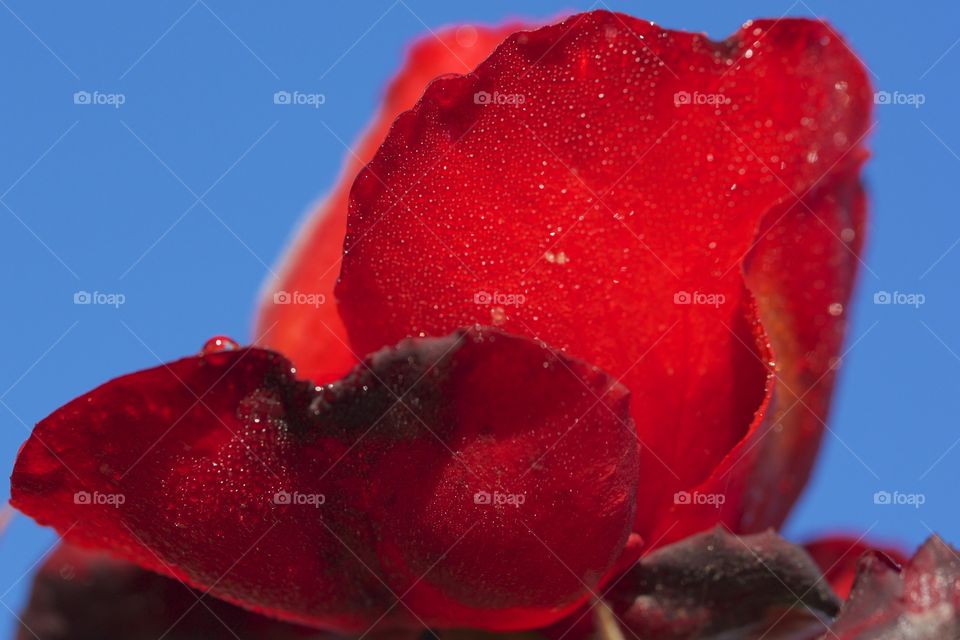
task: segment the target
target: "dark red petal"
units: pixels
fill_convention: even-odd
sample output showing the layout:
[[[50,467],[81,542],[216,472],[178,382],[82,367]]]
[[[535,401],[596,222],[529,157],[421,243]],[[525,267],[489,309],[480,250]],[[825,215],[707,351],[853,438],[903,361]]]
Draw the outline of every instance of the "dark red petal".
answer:
[[[818,637],[825,630],[821,618],[829,619],[837,613],[841,603],[822,580],[817,566],[801,547],[788,543],[773,532],[736,537],[720,527],[663,547],[644,557],[619,581],[616,592],[604,598],[612,613],[613,625],[628,629],[625,637],[664,640],[689,640],[713,638],[746,638],[793,639]],[[547,636],[556,639],[598,637],[590,634],[591,618],[595,607],[560,622],[545,631]]]
[[[894,563],[905,564],[909,558],[899,549],[888,546],[877,547],[860,538],[849,536],[831,536],[818,539],[805,544],[804,548],[816,562],[823,572],[824,576],[836,594],[842,599],[846,599],[850,592],[860,559],[866,552],[882,553],[889,557]]]
[[[250,612],[194,590],[177,581],[113,559],[104,553],[84,550],[70,545],[62,545],[49,555],[36,576],[27,606],[19,617],[18,640],[156,640],[161,637],[168,640],[320,640],[333,637],[311,629],[281,622]]]
[[[364,350],[411,335],[440,335],[463,323],[493,322],[515,333],[529,335],[602,366],[634,392],[633,414],[642,444],[637,532],[647,538],[673,505],[674,490],[697,487],[748,433],[755,434],[767,395],[767,353],[743,279],[744,260],[767,213],[811,187],[825,173],[851,171],[861,160],[858,147],[868,124],[871,93],[861,64],[825,23],[794,19],[752,22],[725,42],[712,42],[699,35],[669,31],[627,16],[600,11],[575,16],[557,25],[509,37],[473,74],[433,82],[416,108],[399,117],[385,143],[354,184],[344,262],[337,294],[353,344]],[[728,507],[713,514],[738,526],[739,515]],[[697,523],[709,510],[674,510],[678,519],[697,511]]]
[[[443,30],[417,41],[412,47],[399,73],[392,81],[380,110],[361,139],[345,157],[341,176],[331,191],[298,232],[283,262],[278,280],[269,282],[257,314],[255,335],[259,345],[290,355],[301,374],[319,383],[331,382],[346,374],[358,361],[349,348],[347,336],[334,301],[334,288],[339,272],[346,226],[349,192],[356,175],[373,156],[397,116],[414,105],[429,82],[442,74],[467,72],[482,61],[506,36],[520,29],[520,24],[495,27],[464,25]]]
[[[319,389],[294,377],[287,361],[273,352],[251,349],[206,354],[119,378],[66,405],[39,424],[21,452],[11,479],[14,505],[80,544],[113,550],[121,557],[251,609],[317,627],[363,632],[379,620],[382,626],[520,628],[546,624],[580,604],[616,563],[629,533],[635,505],[637,458],[626,390],[602,372],[529,341],[494,330],[471,329],[444,338],[409,340],[375,354],[343,380]]]
[[[957,552],[935,535],[925,543],[902,569],[883,553],[871,552],[863,557],[849,598],[832,628],[829,637],[839,640],[866,640],[884,638],[900,640],[939,640],[960,637],[960,558]]]
[[[825,429],[836,371],[840,363],[845,333],[847,308],[860,262],[859,256],[865,231],[866,203],[857,163],[844,170],[834,170],[799,199],[789,198],[765,216],[757,242],[746,262],[746,282],[758,300],[761,318],[777,358],[777,382],[774,398],[756,440],[756,464],[752,465],[747,485],[766,489],[745,494],[739,529],[747,532],[781,526],[789,509],[806,484]]]

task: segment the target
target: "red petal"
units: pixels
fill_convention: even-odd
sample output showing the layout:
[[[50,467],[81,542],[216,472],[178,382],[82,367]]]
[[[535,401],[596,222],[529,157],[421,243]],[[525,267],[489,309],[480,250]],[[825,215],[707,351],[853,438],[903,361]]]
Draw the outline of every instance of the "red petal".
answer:
[[[856,164],[847,171],[830,174],[799,200],[789,199],[767,213],[745,266],[747,283],[757,297],[757,305],[776,357],[776,381],[769,390],[773,394],[755,418],[746,436],[731,450],[706,481],[690,491],[690,495],[724,495],[723,505],[672,505],[672,513],[660,519],[651,539],[667,542],[681,539],[720,518],[739,532],[759,532],[771,527],[779,528],[809,476],[825,424],[845,327],[844,308],[849,300],[858,265],[865,210],[865,202]]]
[[[767,488],[763,491],[753,491],[745,496],[739,528],[749,532],[782,525],[790,507],[806,484],[823,435],[845,333],[847,307],[859,265],[866,214],[866,202],[856,163],[844,171],[835,170],[798,199],[791,198],[765,215],[757,243],[747,260],[746,280],[754,294],[777,361],[777,383],[772,403],[755,441],[755,462],[745,483],[749,486]]]
[[[284,260],[279,279],[268,287],[258,312],[255,329],[258,345],[291,355],[298,369],[304,376],[321,383],[337,380],[357,364],[357,359],[349,349],[346,331],[334,304],[334,288],[339,272],[346,226],[349,192],[355,176],[373,156],[397,116],[414,105],[429,82],[446,73],[467,72],[488,56],[495,46],[522,26],[515,24],[495,28],[465,25],[440,31],[415,43],[397,77],[392,81],[379,112],[362,138],[346,156],[341,177],[330,193],[309,218],[297,235]]]
[[[19,640],[197,640],[322,640],[316,630],[280,622],[242,609],[189,588],[179,582],[113,559],[104,553],[88,551],[69,545],[61,545],[47,558],[36,576],[27,607],[20,615]]]
[[[857,147],[866,130],[872,96],[861,64],[824,23],[792,19],[753,22],[725,42],[712,42],[699,35],[668,31],[624,15],[593,11],[537,31],[513,35],[470,75],[441,79],[431,85],[415,109],[399,117],[385,143],[354,184],[343,268],[337,294],[353,344],[364,350],[410,335],[442,334],[463,323],[494,322],[515,333],[529,335],[604,367],[634,392],[633,414],[643,446],[637,530],[645,538],[672,505],[673,491],[698,486],[745,435],[758,432],[754,415],[765,406],[768,358],[743,281],[743,262],[767,213],[811,187],[824,173],[851,171],[861,160]],[[732,511],[713,509],[713,520]]]
[[[905,564],[909,557],[899,549],[887,546],[879,547],[871,545],[861,537],[843,536],[831,536],[818,539],[804,545],[805,549],[821,568],[827,581],[838,596],[844,600],[848,597],[856,574],[859,561],[864,554],[870,551],[882,553],[898,564]]]
[[[960,617],[957,613],[960,608],[960,555],[937,536],[932,536],[902,568],[882,553],[869,553],[861,559],[849,599],[844,605],[830,632],[830,637],[839,640],[866,640],[882,638],[901,640],[936,640],[960,637]]]
[[[22,450],[11,479],[14,505],[80,544],[112,550],[121,557],[256,611],[323,628],[363,631],[373,625],[508,629],[546,624],[581,603],[614,564],[627,539],[634,510],[637,459],[626,391],[605,374],[525,339],[478,328],[437,339],[411,340],[373,355],[344,380],[320,389],[294,378],[288,362],[275,353],[254,349],[207,354],[121,377],[68,404],[40,423]],[[577,522],[577,535],[570,535],[570,521]]]

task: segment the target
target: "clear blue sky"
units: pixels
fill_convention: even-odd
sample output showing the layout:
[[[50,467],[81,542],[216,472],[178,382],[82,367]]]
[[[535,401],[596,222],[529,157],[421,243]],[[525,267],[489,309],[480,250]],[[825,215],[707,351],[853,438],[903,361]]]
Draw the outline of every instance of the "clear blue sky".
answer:
[[[879,105],[867,177],[873,206],[866,265],[852,313],[850,337],[826,448],[809,491],[787,527],[796,540],[825,530],[871,531],[873,536],[916,545],[934,529],[960,544],[956,489],[960,484],[960,393],[960,289],[960,230],[956,190],[960,177],[960,81],[960,5],[948,0],[909,3],[809,0],[597,3],[487,0],[473,3],[426,0],[267,3],[177,0],[160,3],[46,3],[0,0],[0,111],[0,236],[3,356],[0,360],[0,455],[4,487],[18,447],[34,422],[75,396],[115,376],[198,350],[207,336],[223,333],[247,340],[256,292],[302,213],[337,177],[344,151],[335,136],[353,141],[371,114],[408,41],[430,29],[461,21],[496,22],[509,17],[548,18],[568,9],[610,6],[666,25],[725,37],[748,18],[821,15],[831,20],[867,63],[880,90],[923,95],[923,105]],[[17,611],[30,580],[24,574],[56,538],[20,516],[0,541],[0,592],[3,603]],[[272,104],[275,90],[295,90],[325,94],[321,108],[285,108]],[[77,290],[124,294],[121,308],[73,305]],[[872,494],[879,490],[924,494],[923,506],[875,505]],[[874,293],[880,291],[924,294],[921,307],[873,304]],[[73,104],[75,91],[124,94],[121,106]],[[13,618],[2,608],[4,630]]]

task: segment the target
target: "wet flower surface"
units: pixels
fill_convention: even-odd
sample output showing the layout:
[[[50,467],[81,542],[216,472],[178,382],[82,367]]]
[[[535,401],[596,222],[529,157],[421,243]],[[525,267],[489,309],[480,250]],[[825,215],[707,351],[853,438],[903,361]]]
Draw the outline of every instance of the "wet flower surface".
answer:
[[[592,10],[544,27],[457,28],[417,44],[332,193],[302,229],[258,310],[255,346],[243,347],[223,335],[208,340],[200,354],[113,380],[70,402],[39,423],[19,455],[11,482],[14,505],[79,546],[112,553],[111,559],[64,545],[39,576],[27,616],[50,637],[95,637],[109,615],[96,603],[134,593],[115,616],[146,638],[183,609],[181,633],[213,637],[222,632],[206,614],[189,616],[190,597],[218,599],[206,612],[246,637],[293,638],[326,631],[355,636],[467,629],[579,638],[621,627],[642,638],[819,637],[834,617],[839,637],[860,638],[858,629],[885,630],[924,614],[905,639],[954,630],[951,549],[935,538],[902,570],[888,556],[866,555],[855,580],[852,560],[868,549],[858,541],[824,540],[802,549],[774,535],[806,482],[825,427],[865,225],[866,203],[860,177],[871,120],[872,89],[861,61],[825,22],[795,19],[750,21],[723,42],[668,29],[622,14]],[[53,572],[67,565],[84,569],[78,584]],[[887,618],[870,618],[869,609],[893,599]]]
[[[296,379],[286,359],[258,349],[218,351],[120,378],[72,402],[40,424],[21,453],[13,478],[15,505],[84,545],[109,548],[122,557],[234,602],[299,622],[359,632],[382,620],[386,626],[463,626],[505,628],[543,625],[579,603],[617,561],[629,535],[635,504],[636,454],[625,389],[604,374],[531,341],[494,330],[468,330],[443,338],[409,340],[374,355],[340,382],[320,388]],[[587,546],[563,527],[571,510],[583,519]]]

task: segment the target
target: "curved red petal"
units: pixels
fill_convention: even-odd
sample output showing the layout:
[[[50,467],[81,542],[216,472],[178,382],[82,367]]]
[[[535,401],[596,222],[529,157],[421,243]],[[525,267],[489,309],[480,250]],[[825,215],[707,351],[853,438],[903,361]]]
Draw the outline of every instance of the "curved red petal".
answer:
[[[673,492],[698,486],[747,434],[754,433],[767,398],[768,354],[756,328],[757,313],[743,285],[743,263],[768,212],[813,186],[826,173],[847,171],[861,160],[855,151],[866,132],[872,96],[861,64],[825,23],[794,19],[752,22],[725,42],[713,42],[699,35],[670,31],[627,16],[600,11],[577,15],[557,25],[511,36],[470,75],[436,80],[413,110],[400,116],[380,150],[354,183],[342,271],[336,295],[353,344],[364,350],[409,335],[442,334],[463,323],[493,322],[515,333],[533,336],[603,367],[630,388],[642,454],[637,530],[646,539],[673,503]]]
[[[859,561],[864,554],[871,551],[884,554],[897,564],[904,565],[910,557],[903,550],[887,545],[877,546],[861,537],[835,535],[817,539],[802,545],[822,570],[825,579],[840,598],[845,600],[848,596],[858,571]]]
[[[114,559],[102,552],[89,551],[70,545],[61,545],[49,555],[37,573],[26,608],[19,616],[18,640],[156,640],[161,637],[170,640],[310,640],[334,639],[313,629],[285,623],[250,612],[194,590],[177,581]]]
[[[20,453],[11,480],[14,505],[79,544],[110,549],[123,558],[259,612],[323,628],[363,632],[371,627],[465,627],[507,629],[548,624],[583,601],[616,563],[629,534],[635,506],[637,455],[626,390],[605,374],[532,341],[477,327],[442,338],[410,340],[375,354],[343,380],[321,388],[295,378],[287,361],[275,353],[254,348],[196,356],[119,378],[71,402],[40,423]],[[577,536],[570,536],[570,519],[579,523]]]
[[[665,542],[679,540],[720,518],[736,531],[747,533],[779,528],[806,482],[823,433],[845,331],[845,310],[855,279],[864,229],[865,201],[857,163],[845,170],[831,172],[799,198],[789,198],[766,214],[756,241],[745,261],[746,282],[757,299],[757,308],[776,358],[775,378],[769,380],[768,396],[743,439],[724,458],[705,481],[687,493],[694,495],[725,497],[722,505],[674,504],[669,515],[659,520],[651,538]]]
[[[305,377],[321,383],[333,381],[346,374],[359,360],[349,349],[347,335],[334,301],[334,286],[339,275],[350,188],[356,175],[373,156],[397,116],[414,105],[430,81],[443,74],[467,72],[482,61],[506,36],[520,29],[520,24],[495,27],[464,25],[441,30],[416,42],[412,47],[399,73],[388,88],[381,108],[358,143],[346,154],[341,176],[331,191],[311,214],[297,234],[283,261],[278,279],[269,282],[258,310],[254,331],[258,345],[288,354]]]
[[[960,554],[935,534],[925,542],[903,566],[899,566],[883,553],[869,552],[861,558],[849,598],[842,608],[830,631],[830,636],[842,640],[866,640],[872,638],[894,638],[898,640],[935,640],[960,637],[960,617],[956,614],[960,606]]]
[[[840,364],[845,334],[847,309],[858,270],[865,228],[866,199],[859,175],[859,161],[847,168],[830,172],[799,197],[788,199],[765,216],[757,241],[746,262],[746,282],[756,297],[760,314],[777,359],[775,395],[756,440],[757,453],[746,482],[748,486],[760,488],[745,495],[739,526],[742,531],[759,531],[769,527],[779,528],[809,477],[826,425],[837,369]]]

